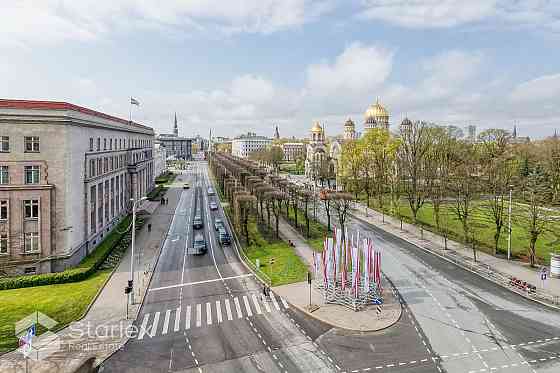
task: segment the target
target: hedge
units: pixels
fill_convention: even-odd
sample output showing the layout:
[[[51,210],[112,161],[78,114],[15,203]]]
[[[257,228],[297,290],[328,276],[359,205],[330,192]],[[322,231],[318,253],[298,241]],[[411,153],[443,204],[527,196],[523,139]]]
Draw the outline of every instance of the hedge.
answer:
[[[126,234],[131,230],[124,231],[128,227],[132,217],[126,216],[101,243],[98,247],[85,258],[75,267],[66,270],[62,272],[32,275],[20,276],[2,279],[0,281],[0,290],[14,289],[19,288],[65,283],[81,281],[92,275],[105,260],[117,245],[124,245],[128,246],[130,242],[130,235]]]
[[[168,189],[168,188],[162,185],[158,185],[157,187],[153,189],[150,193],[147,194],[148,199],[151,201],[156,201],[161,199],[161,198],[165,193]]]

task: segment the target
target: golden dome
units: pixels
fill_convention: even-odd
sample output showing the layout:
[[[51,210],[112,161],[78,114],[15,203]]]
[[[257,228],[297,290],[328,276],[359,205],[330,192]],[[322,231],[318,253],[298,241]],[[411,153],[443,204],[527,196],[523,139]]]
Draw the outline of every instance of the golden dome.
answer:
[[[318,121],[316,123],[315,121],[313,128],[312,126],[311,132],[316,133],[322,133],[323,130],[321,126]]]
[[[352,122],[351,118],[347,118],[349,119],[345,122],[344,126],[347,127],[355,127],[355,125],[353,121]]]
[[[376,103],[372,105],[366,110],[365,115],[366,119],[369,118],[388,118],[389,116],[388,112],[383,106],[379,104],[379,100],[376,100]]]

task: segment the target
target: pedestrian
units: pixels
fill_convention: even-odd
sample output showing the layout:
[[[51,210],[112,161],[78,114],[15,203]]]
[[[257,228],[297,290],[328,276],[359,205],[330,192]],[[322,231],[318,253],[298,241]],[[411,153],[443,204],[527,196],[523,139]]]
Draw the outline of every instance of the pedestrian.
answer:
[[[152,232],[151,231],[152,226],[151,223],[148,223],[148,232]]]
[[[164,199],[162,196],[161,201],[161,205],[165,204],[164,203]]]

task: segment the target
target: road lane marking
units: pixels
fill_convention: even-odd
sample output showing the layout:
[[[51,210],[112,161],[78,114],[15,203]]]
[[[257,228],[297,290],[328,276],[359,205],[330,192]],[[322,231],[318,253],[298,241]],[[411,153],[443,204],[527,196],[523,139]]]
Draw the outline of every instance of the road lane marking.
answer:
[[[159,311],[155,313],[153,322],[150,333],[150,337],[152,337],[156,335],[157,330],[157,326],[159,322],[160,313]]]
[[[174,331],[175,332],[179,331],[180,324],[181,308],[182,307],[178,307],[176,310],[175,314]]]
[[[199,302],[196,307],[196,326],[199,327],[202,325],[202,306]]]
[[[270,306],[266,300],[263,303],[265,308],[268,313],[272,312],[271,311],[271,310]]]
[[[231,311],[229,299],[225,299],[225,305],[227,317],[228,320],[233,320],[232,314]]]
[[[276,299],[274,295],[275,294],[271,292],[270,295],[272,301],[274,305],[277,310],[280,310],[279,304],[278,304]]]
[[[237,297],[235,297],[234,300],[234,302],[236,309],[237,314],[239,319],[241,319],[243,317],[239,301]]]
[[[151,288],[147,291],[153,292],[151,291],[158,291],[170,289],[180,287],[189,286],[214,282],[226,280],[230,280],[254,276],[254,274],[243,274],[241,275],[233,276],[214,279],[198,281],[186,283],[181,282],[181,283],[174,285],[165,286],[163,287]]]
[[[191,313],[191,306],[189,305],[186,310],[186,320],[185,329],[190,329]]]
[[[253,314],[249,304],[247,296],[244,295],[243,298],[244,303],[247,313],[247,314],[249,317],[253,316]]]
[[[254,292],[252,295],[252,299],[256,310],[257,312],[257,314],[262,314],[262,312],[259,303],[255,294]]]
[[[147,325],[149,318],[150,313],[148,313],[144,315],[142,323],[140,327],[140,329],[138,337],[139,340],[142,340],[147,331]]]
[[[211,325],[212,323],[211,302],[207,302],[206,305],[206,311],[207,325]]]
[[[165,314],[163,327],[162,334],[163,335],[167,334],[169,325],[170,313],[171,310],[167,309]]]
[[[283,297],[280,297],[282,303],[286,309],[290,307],[289,306],[288,304]]]
[[[222,321],[222,316],[220,302],[219,300],[216,300],[216,307],[217,319],[217,323],[221,323]]]

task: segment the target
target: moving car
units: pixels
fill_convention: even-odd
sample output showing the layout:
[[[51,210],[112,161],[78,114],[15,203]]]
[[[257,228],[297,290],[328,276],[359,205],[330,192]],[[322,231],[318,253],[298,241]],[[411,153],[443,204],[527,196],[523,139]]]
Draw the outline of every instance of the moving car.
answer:
[[[203,235],[199,233],[195,236],[193,244],[193,254],[198,255],[205,254],[207,251],[206,243]]]
[[[218,208],[218,204],[217,206],[216,202],[212,201],[209,204],[210,211],[211,210],[217,210]]]
[[[231,243],[231,238],[229,234],[225,228],[223,227],[222,227],[218,230],[218,234],[219,242],[221,245],[230,245]]]
[[[224,227],[224,224],[221,218],[215,218],[214,223],[215,230],[217,231],[221,228],[219,227]]]
[[[184,189],[189,189],[190,188],[190,184],[188,183],[184,183],[183,188]]]
[[[207,191],[208,195],[211,196],[215,194],[215,193],[212,187],[209,187]]]
[[[195,215],[193,222],[193,227],[196,229],[201,229],[203,226],[203,221],[201,215],[197,215],[199,214]]]

